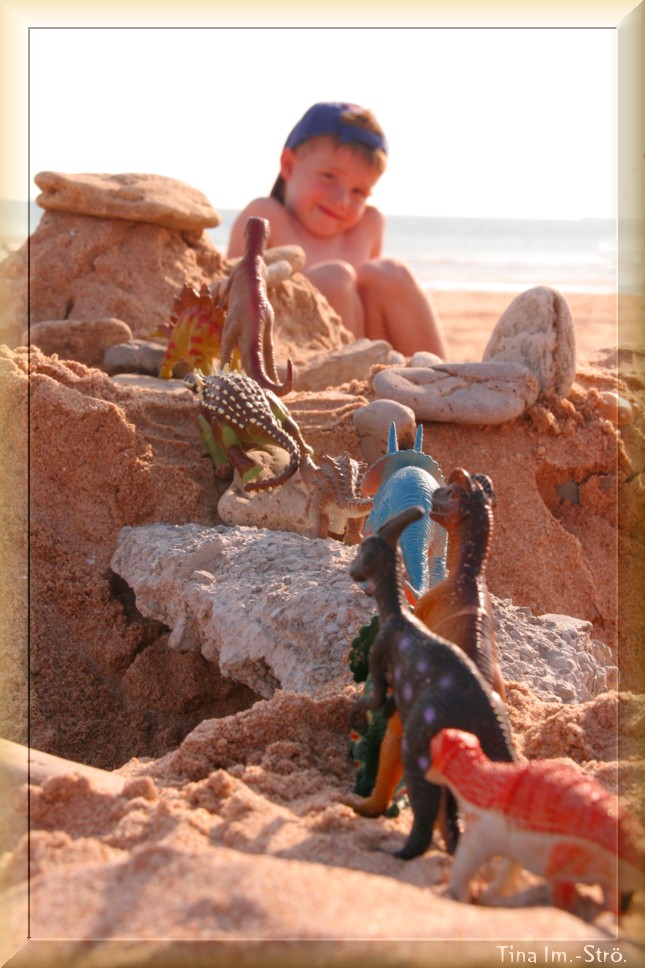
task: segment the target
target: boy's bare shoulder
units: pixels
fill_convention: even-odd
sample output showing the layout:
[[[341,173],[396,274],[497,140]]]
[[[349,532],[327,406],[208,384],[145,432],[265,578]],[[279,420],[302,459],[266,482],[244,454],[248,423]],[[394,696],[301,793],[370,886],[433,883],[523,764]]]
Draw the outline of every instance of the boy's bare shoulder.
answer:
[[[287,213],[282,204],[272,197],[258,197],[250,202],[238,215],[233,226],[229,243],[229,258],[233,258],[242,254],[244,247],[244,230],[249,217],[266,218],[270,224],[270,233],[269,246],[284,244],[283,234],[288,230],[289,226]]]

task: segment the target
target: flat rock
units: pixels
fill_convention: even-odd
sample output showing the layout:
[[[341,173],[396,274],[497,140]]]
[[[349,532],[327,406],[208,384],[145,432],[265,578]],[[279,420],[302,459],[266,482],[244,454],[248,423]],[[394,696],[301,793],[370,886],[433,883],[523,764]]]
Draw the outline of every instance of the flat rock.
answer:
[[[160,175],[136,173],[114,174],[67,174],[43,170],[33,178],[42,192],[35,201],[44,209],[105,218],[118,218],[150,223],[178,230],[201,231],[206,228],[219,226],[222,218],[201,192],[180,181]]]
[[[418,420],[480,425],[496,425],[515,419],[536,401],[539,391],[538,381],[528,368],[518,363],[494,361],[487,363],[446,363],[424,367],[390,367],[377,372],[372,380],[376,398],[394,400],[410,408]]]
[[[538,286],[518,295],[510,304],[500,318],[493,331],[483,354],[483,361],[505,361],[519,363],[529,368],[537,378],[541,392],[552,391],[565,398],[569,393],[575,377],[576,359],[575,331],[569,307],[563,295],[556,290],[543,286]]]
[[[295,391],[317,391],[332,387],[337,387],[354,379],[362,380],[367,379],[373,366],[380,364],[388,364],[392,362],[391,358],[393,351],[389,343],[383,340],[372,340],[364,338],[356,340],[330,353],[323,353],[311,358],[305,365],[300,365],[295,373],[294,387]]]
[[[23,335],[23,343],[37,346],[47,355],[57,354],[60,359],[77,361],[91,367],[101,367],[106,353],[112,347],[132,338],[132,331],[125,321],[112,317],[84,320],[73,319],[48,320],[33,324]]]
[[[352,418],[354,427],[359,437],[361,450],[365,459],[370,466],[386,454],[388,447],[388,440],[391,424],[395,423],[400,450],[413,447],[417,425],[415,415],[411,408],[393,400],[378,399],[356,410]]]
[[[165,346],[157,342],[139,338],[131,338],[110,347],[105,354],[103,360],[103,366],[108,374],[130,373],[145,374],[157,377],[166,351]]]
[[[277,688],[317,696],[331,688],[344,689],[352,680],[346,658],[352,640],[375,613],[374,603],[349,578],[349,568],[357,550],[332,539],[312,539],[296,534],[244,527],[157,524],[122,528],[110,567],[134,589],[138,611],[171,627],[169,646],[182,651],[198,650],[225,675],[249,686],[264,697],[270,697]],[[555,622],[552,617],[541,619],[507,601],[493,600],[500,662],[505,679],[527,683],[538,698],[561,702],[586,701],[614,684],[616,671],[608,648],[589,639],[589,622]]]
[[[356,588],[347,571],[356,551],[334,540],[310,539],[295,534],[243,527],[208,527],[192,524],[178,526],[160,525],[122,528],[111,566],[135,591],[138,611],[147,616],[156,616],[172,629],[168,646],[183,651],[200,650],[208,660],[217,664],[224,675],[246,684],[264,697],[270,697],[277,687],[314,695],[336,681],[340,689],[352,680],[345,658],[352,639],[374,613],[373,602]]]

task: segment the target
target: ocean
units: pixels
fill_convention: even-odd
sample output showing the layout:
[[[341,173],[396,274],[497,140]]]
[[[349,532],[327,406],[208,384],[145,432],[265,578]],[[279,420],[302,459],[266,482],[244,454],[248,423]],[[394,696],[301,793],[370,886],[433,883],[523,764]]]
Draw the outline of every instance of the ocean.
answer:
[[[616,291],[616,223],[609,219],[549,220],[448,218],[394,215],[388,216],[384,255],[397,258],[409,264],[427,289],[520,292],[529,287],[542,284],[572,292],[609,293]],[[34,231],[43,212],[35,203],[0,202],[0,224],[3,238],[16,244]],[[214,243],[221,251],[225,252],[231,227],[238,213],[234,210],[219,209],[223,221],[216,229],[208,230]]]
[[[587,219],[559,221],[547,220],[444,218],[405,216],[388,216],[383,255],[404,260],[415,272],[424,287],[431,289],[479,291],[483,290],[519,292],[536,285],[542,284],[573,292],[610,293],[616,289],[616,236],[614,220]],[[218,248],[224,249],[237,211],[219,210],[224,221],[210,233]]]

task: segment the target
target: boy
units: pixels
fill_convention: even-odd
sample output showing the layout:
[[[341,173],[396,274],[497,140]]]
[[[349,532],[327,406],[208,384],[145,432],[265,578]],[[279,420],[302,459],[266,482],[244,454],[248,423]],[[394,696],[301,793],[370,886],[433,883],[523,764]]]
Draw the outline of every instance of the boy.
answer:
[[[387,162],[387,140],[372,113],[349,103],[324,102],[313,105],[290,133],[280,157],[280,174],[269,197],[254,199],[238,217],[232,229],[228,252],[229,259],[242,255],[244,247],[244,228],[250,215],[268,219],[271,231],[269,245],[300,244],[306,255],[304,273],[324,295],[356,338],[384,339],[406,356],[425,349],[445,359],[445,346],[435,311],[412,271],[400,261],[380,258],[385,228],[384,215],[366,203]]]

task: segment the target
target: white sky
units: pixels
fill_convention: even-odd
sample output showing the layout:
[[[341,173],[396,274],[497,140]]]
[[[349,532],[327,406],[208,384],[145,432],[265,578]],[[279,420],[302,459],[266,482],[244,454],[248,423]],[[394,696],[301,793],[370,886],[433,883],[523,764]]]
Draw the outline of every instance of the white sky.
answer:
[[[391,150],[388,168],[376,188],[373,200],[386,214],[543,218],[616,217],[616,30],[611,28],[539,29],[349,29],[345,28],[265,29],[37,29],[30,31],[30,175],[46,169],[64,172],[154,172],[179,179],[204,192],[216,209],[240,208],[254,196],[267,194],[277,173],[280,150],[290,129],[309,106],[317,100],[349,100],[372,109],[386,132]]]

